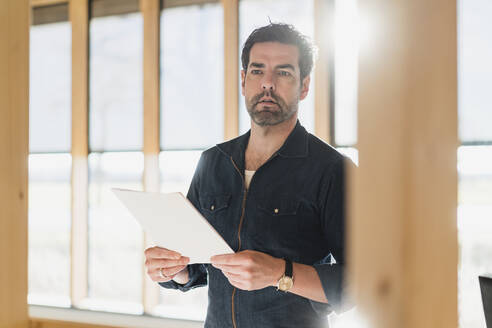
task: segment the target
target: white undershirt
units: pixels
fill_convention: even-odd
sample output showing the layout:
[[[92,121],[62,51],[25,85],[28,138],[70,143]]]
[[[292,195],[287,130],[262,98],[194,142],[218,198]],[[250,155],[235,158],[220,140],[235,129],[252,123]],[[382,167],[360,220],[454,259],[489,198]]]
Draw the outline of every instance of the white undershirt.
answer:
[[[256,171],[253,171],[245,170],[245,178],[246,188],[249,189],[249,186],[252,178]]]

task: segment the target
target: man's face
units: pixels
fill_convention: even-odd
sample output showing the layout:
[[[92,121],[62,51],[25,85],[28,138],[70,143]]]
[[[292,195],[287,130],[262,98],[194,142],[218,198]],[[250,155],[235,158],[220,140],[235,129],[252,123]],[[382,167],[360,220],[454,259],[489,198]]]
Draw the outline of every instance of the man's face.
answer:
[[[242,93],[245,98],[246,106],[249,114],[254,122],[260,126],[267,126],[276,125],[292,118],[297,118],[298,103],[307,96],[309,88],[309,76],[305,77],[303,81],[300,80],[299,59],[299,55],[298,48],[293,45],[284,44],[277,42],[264,42],[254,44],[250,51],[250,57],[247,71],[241,70],[242,86]]]

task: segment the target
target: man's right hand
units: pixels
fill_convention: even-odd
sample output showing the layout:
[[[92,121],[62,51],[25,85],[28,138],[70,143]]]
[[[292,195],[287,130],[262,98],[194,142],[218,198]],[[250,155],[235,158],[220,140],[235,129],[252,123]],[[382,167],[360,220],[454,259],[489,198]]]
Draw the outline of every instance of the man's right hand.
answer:
[[[188,271],[186,267],[190,260],[188,257],[181,256],[178,252],[159,247],[153,247],[146,249],[144,253],[146,258],[145,264],[149,277],[155,282],[165,282],[173,280],[180,284],[186,284],[189,280]]]

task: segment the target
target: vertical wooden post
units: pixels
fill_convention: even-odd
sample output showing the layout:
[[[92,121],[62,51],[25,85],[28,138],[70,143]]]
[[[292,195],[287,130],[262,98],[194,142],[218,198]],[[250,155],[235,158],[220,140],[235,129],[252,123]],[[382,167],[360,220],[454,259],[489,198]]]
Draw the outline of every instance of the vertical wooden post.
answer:
[[[89,61],[89,7],[88,0],[70,0],[69,5],[69,15],[72,27],[72,216],[71,239],[71,296],[72,304],[76,306],[87,296],[88,282],[88,176],[88,89],[89,83],[88,79]]]
[[[160,188],[159,165],[160,139],[159,138],[159,92],[160,76],[159,72],[160,36],[160,0],[141,0],[140,4],[143,17],[143,38],[144,42],[143,47],[143,74],[144,78],[143,93],[144,97],[143,101],[144,105],[144,187],[146,191],[158,192]],[[159,298],[159,288],[157,284],[151,281],[146,272],[144,267],[142,296],[145,313],[151,313],[153,308],[158,304]],[[148,238],[144,235],[144,247],[148,247]]]
[[[330,79],[332,74],[333,42],[334,12],[334,0],[315,0],[314,5],[314,36],[315,42],[318,47],[318,59],[315,65],[315,69],[314,73],[315,79],[314,93],[315,97],[315,134],[321,139],[328,143],[332,143],[331,136],[331,111],[335,109],[331,107],[331,93],[330,95],[331,84]]]
[[[238,136],[239,132],[239,89],[238,91],[239,76],[239,0],[222,0],[224,21],[224,110],[224,139],[227,140]]]
[[[27,307],[28,277],[27,261],[28,255],[27,214],[28,206],[27,202],[28,156],[29,64],[29,38],[30,12],[29,1],[23,0],[0,0],[0,153],[0,277],[0,327],[27,328],[29,323]]]
[[[359,2],[359,13],[370,28],[370,45],[362,44],[360,52],[358,141],[360,165],[356,173],[352,190],[349,253],[350,266],[357,304],[371,327],[384,328],[402,327],[437,328],[457,327],[457,255],[458,251],[456,218],[457,194],[457,180],[456,155],[458,143],[457,132],[457,70],[456,1],[442,0],[429,1],[421,0],[369,0]]]

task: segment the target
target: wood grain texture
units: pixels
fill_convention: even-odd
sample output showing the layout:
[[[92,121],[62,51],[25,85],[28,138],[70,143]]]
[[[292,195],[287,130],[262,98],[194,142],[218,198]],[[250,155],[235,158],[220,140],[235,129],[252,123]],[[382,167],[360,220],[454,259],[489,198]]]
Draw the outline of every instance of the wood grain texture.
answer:
[[[224,21],[224,109],[224,139],[227,140],[238,136],[239,132],[239,93],[238,86],[240,65],[239,64],[239,0],[222,0]]]
[[[27,296],[28,290],[28,276],[27,261],[28,249],[27,220],[28,206],[27,200],[28,194],[28,157],[29,91],[29,36],[30,14],[29,0],[0,0],[0,150],[2,154],[0,158],[0,291],[0,327],[17,328],[28,328]]]
[[[457,196],[457,72],[456,2],[446,0],[426,1],[422,0],[404,1],[371,0],[359,2],[359,14],[371,24],[371,44],[362,44],[360,52],[358,139],[360,165],[353,180],[350,207],[349,250],[350,268],[357,304],[371,327],[386,328],[400,327],[439,328],[457,327],[457,268],[458,251],[456,218]]]
[[[71,296],[72,304],[76,306],[87,296],[88,280],[88,201],[88,115],[88,91],[89,19],[89,7],[88,0],[71,0],[69,4],[69,15],[72,26],[72,152],[72,214],[71,237]]]

